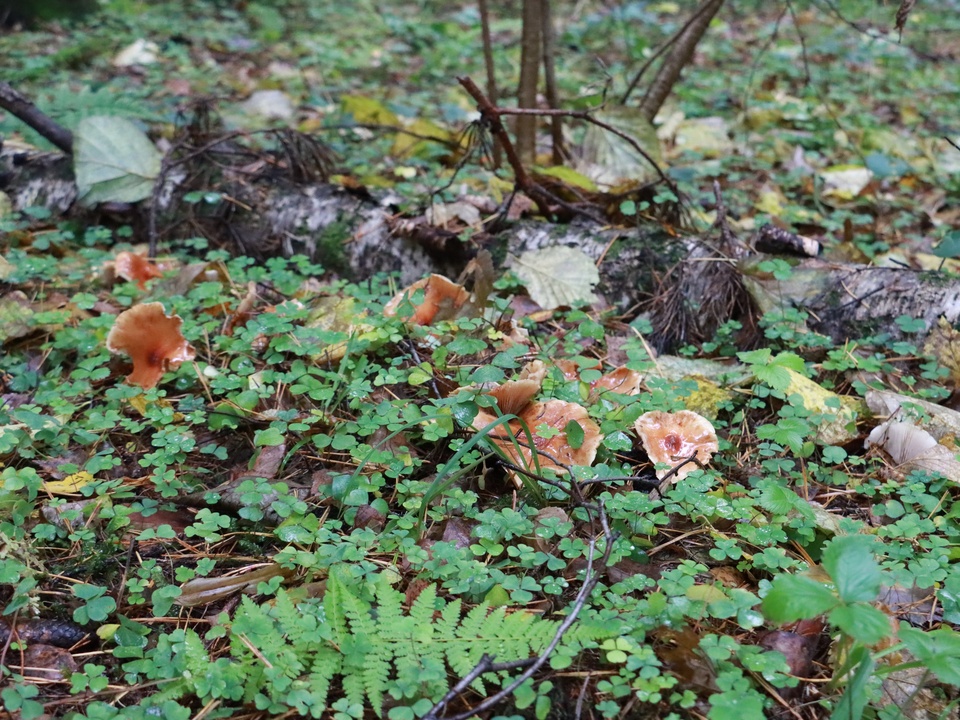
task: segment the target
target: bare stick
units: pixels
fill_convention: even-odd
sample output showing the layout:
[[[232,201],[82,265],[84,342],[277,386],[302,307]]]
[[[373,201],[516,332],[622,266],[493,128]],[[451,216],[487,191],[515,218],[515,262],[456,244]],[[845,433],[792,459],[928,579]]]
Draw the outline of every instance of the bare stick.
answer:
[[[498,95],[496,81],[495,68],[490,28],[488,4],[486,0],[478,0],[478,5],[481,23],[484,61],[487,79],[487,96],[492,104],[496,106]],[[494,168],[499,168],[502,163],[502,150],[498,139],[494,137],[492,160]]]
[[[492,135],[500,141],[514,174],[518,187],[531,197],[537,205],[539,211],[546,217],[551,217],[550,208],[535,188],[535,184],[531,179],[524,166],[502,122],[500,109],[494,106],[484,95],[470,77],[465,76],[456,78],[461,85],[476,102],[482,117],[489,127]]]
[[[634,76],[623,95],[620,102],[621,105],[626,105],[629,97],[638,84],[641,79],[654,63],[676,43],[683,34],[687,32],[692,24],[697,21],[702,12],[707,8],[706,4],[700,6],[688,20],[650,56],[637,72]]]
[[[71,132],[57,123],[35,106],[29,99],[5,82],[0,82],[0,108],[9,112],[21,120],[66,154],[73,154],[73,137]]]
[[[443,720],[468,720],[492,708],[502,701],[534,674],[549,658],[569,628],[573,625],[600,579],[600,573],[594,570],[595,539],[591,538],[589,546],[584,581],[569,613],[558,627],[553,638],[547,647],[528,668],[508,685],[467,712]],[[617,536],[610,530],[602,503],[599,507],[599,513],[605,544],[604,552],[601,558],[601,565],[605,567],[612,551]],[[424,720],[441,720],[439,713],[452,698],[449,693],[424,716]],[[492,667],[492,663],[484,655],[478,664],[468,675],[474,679]],[[466,687],[470,684],[462,680],[457,684]]]

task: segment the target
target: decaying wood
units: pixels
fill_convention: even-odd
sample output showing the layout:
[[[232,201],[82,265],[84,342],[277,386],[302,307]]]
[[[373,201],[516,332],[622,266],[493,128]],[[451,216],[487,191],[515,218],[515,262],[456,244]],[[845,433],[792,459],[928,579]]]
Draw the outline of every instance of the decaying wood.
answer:
[[[935,326],[940,316],[955,324],[960,318],[960,280],[941,272],[921,271],[899,267],[878,267],[834,262],[817,258],[807,259],[794,266],[789,280],[779,281],[758,269],[758,260],[764,256],[755,255],[743,261],[741,267],[745,281],[752,294],[761,300],[762,310],[796,307],[809,313],[808,327],[815,331],[829,336],[839,342],[885,333],[894,340],[907,339],[916,342]],[[894,321],[901,315],[922,320],[926,329],[906,335]]]
[[[790,259],[794,266],[790,279],[780,281],[760,269],[759,262],[772,256],[750,251],[744,243],[733,252],[712,236],[673,238],[652,223],[650,227],[613,228],[582,217],[566,225],[532,219],[514,222],[498,233],[475,232],[469,244],[457,239],[460,232],[429,227],[428,231],[398,233],[401,198],[388,194],[376,197],[324,183],[296,183],[269,177],[241,188],[220,206],[218,213],[192,222],[208,224],[231,249],[258,257],[302,254],[345,277],[359,280],[380,272],[399,273],[401,283],[407,284],[433,271],[455,277],[478,248],[490,249],[500,264],[526,251],[558,245],[578,248],[599,265],[601,280],[599,291],[607,302],[632,316],[639,311],[651,311],[651,299],[666,291],[676,315],[680,337],[667,337],[662,346],[707,340],[723,320],[749,318],[751,302],[757,314],[797,306],[809,315],[807,326],[838,341],[884,332],[896,340],[904,336],[894,319],[904,315],[921,319],[929,331],[942,315],[951,323],[960,320],[960,282],[946,274],[832,262],[818,258]],[[29,155],[5,149],[0,157],[2,186],[16,209],[41,204],[60,214],[68,211],[76,197],[68,159],[55,154]],[[172,213],[176,192],[160,193],[166,213]],[[181,238],[196,233],[196,224],[179,227]],[[686,270],[669,272],[683,258]],[[923,339],[923,331],[908,337],[915,342]]]
[[[9,142],[4,142],[0,148],[0,191],[7,195],[13,208],[17,210],[35,206],[50,208],[56,215],[66,214],[75,203],[78,193],[73,173],[71,157],[57,153],[39,153],[18,148]]]

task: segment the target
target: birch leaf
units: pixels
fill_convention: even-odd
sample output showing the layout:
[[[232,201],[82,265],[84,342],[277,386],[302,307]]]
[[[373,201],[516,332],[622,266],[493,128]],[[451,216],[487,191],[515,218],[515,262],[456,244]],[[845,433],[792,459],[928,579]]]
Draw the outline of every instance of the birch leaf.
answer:
[[[555,246],[526,252],[518,257],[513,257],[511,266],[515,273],[524,283],[532,299],[545,309],[574,305],[577,301],[593,303],[598,300],[592,289],[599,281],[599,273],[592,259],[579,249],[562,246]]]
[[[136,202],[150,196],[155,182],[160,173],[162,156],[144,132],[128,119],[112,116],[95,116],[81,120],[75,135],[75,173],[81,203],[88,206],[103,202]]]

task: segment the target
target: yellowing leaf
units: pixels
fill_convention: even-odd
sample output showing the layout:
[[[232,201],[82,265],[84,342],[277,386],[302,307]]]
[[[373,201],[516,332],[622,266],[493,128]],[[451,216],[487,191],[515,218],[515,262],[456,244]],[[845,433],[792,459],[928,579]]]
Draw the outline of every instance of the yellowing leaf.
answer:
[[[25,294],[19,291],[14,291],[0,298],[0,339],[8,340],[26,336],[34,330],[32,320],[34,310]]]
[[[356,95],[345,95],[340,98],[343,111],[352,115],[357,122],[363,124],[369,124],[397,126],[399,122],[397,116],[381,102],[367,97]]]
[[[172,407],[172,405],[168,400],[161,398],[148,403],[145,395],[141,393],[128,399],[128,404],[142,416],[146,416],[147,407],[150,405],[166,408]],[[182,421],[184,417],[182,413],[175,412],[172,419],[176,422]]]
[[[694,585],[688,588],[685,594],[689,600],[711,603],[726,600],[727,596],[722,589],[714,585],[702,585]]]
[[[721,117],[707,117],[705,118],[693,118],[682,121],[677,129],[675,140],[677,150],[693,150],[711,158],[725,156],[732,152],[733,144],[729,136],[729,124]]]
[[[689,377],[685,379],[693,380],[697,385],[697,389],[686,398],[684,404],[686,408],[711,420],[716,418],[719,406],[733,398],[734,394],[729,390],[703,377]]]
[[[105,624],[97,627],[96,632],[97,636],[102,640],[112,640],[121,626],[118,624]]]
[[[307,327],[348,334],[353,337],[364,337],[364,333],[371,333],[373,327],[360,321],[366,313],[357,314],[353,298],[331,295],[320,298],[312,310],[307,323]],[[350,340],[342,340],[317,349],[321,351],[311,356],[315,362],[330,363],[339,362],[347,352]]]
[[[558,179],[569,185],[593,192],[597,191],[597,186],[591,179],[571,168],[557,165],[545,168],[538,168],[536,173]]]
[[[856,421],[860,407],[856,400],[832,393],[806,377],[790,368],[784,367],[780,369],[789,375],[789,381],[785,390],[787,397],[795,394],[800,396],[803,405],[809,412],[826,416],[819,426],[815,442],[824,445],[837,445],[845,443],[857,436]]]
[[[849,200],[857,196],[869,183],[873,176],[872,172],[865,167],[850,165],[831,166],[818,174],[824,185],[823,195],[841,200]]]
[[[579,249],[562,246],[554,246],[524,253],[518,257],[511,256],[511,266],[516,275],[523,281],[532,299],[545,309],[573,305],[579,302],[597,302],[597,297],[593,292],[593,288],[599,281],[599,273],[591,258]]]
[[[425,119],[417,119],[402,123],[405,130],[397,133],[392,148],[392,155],[399,157],[417,157],[431,152],[442,145],[438,143],[447,143],[454,137],[450,132],[437,124]]]
[[[783,213],[783,196],[779,193],[775,191],[762,192],[754,206],[756,210],[779,218]]]
[[[43,483],[43,489],[52,494],[74,494],[79,493],[80,489],[95,480],[89,472],[81,471],[71,475],[59,481],[48,481]]]

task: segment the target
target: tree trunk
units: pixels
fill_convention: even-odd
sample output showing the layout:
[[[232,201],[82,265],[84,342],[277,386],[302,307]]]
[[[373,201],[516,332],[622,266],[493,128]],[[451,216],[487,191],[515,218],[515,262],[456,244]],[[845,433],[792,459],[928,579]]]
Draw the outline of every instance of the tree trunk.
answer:
[[[487,0],[478,0],[478,6],[481,22],[483,50],[487,84],[486,92],[491,104],[496,105],[499,97],[497,89],[494,57],[491,37],[488,5]],[[492,161],[494,168],[500,168],[502,163],[502,150],[498,138],[493,138]]]
[[[537,104],[537,94],[539,71],[542,58],[541,51],[541,41],[543,21],[542,0],[523,0],[523,18],[520,78],[518,92],[518,108],[535,108]],[[517,117],[516,126],[516,148],[522,164],[529,166],[535,163],[536,152],[536,137],[537,117],[522,115]]]
[[[683,69],[691,60],[697,45],[705,33],[710,23],[723,4],[724,0],[704,0],[691,20],[676,38],[659,68],[655,77],[640,104],[640,109],[644,117],[651,123],[678,80]]]
[[[551,0],[542,0],[542,41],[545,91],[548,108],[559,109],[559,96],[555,74],[555,31],[551,4]],[[556,165],[563,165],[565,154],[563,139],[563,125],[561,116],[553,116],[551,120],[552,162]]]

